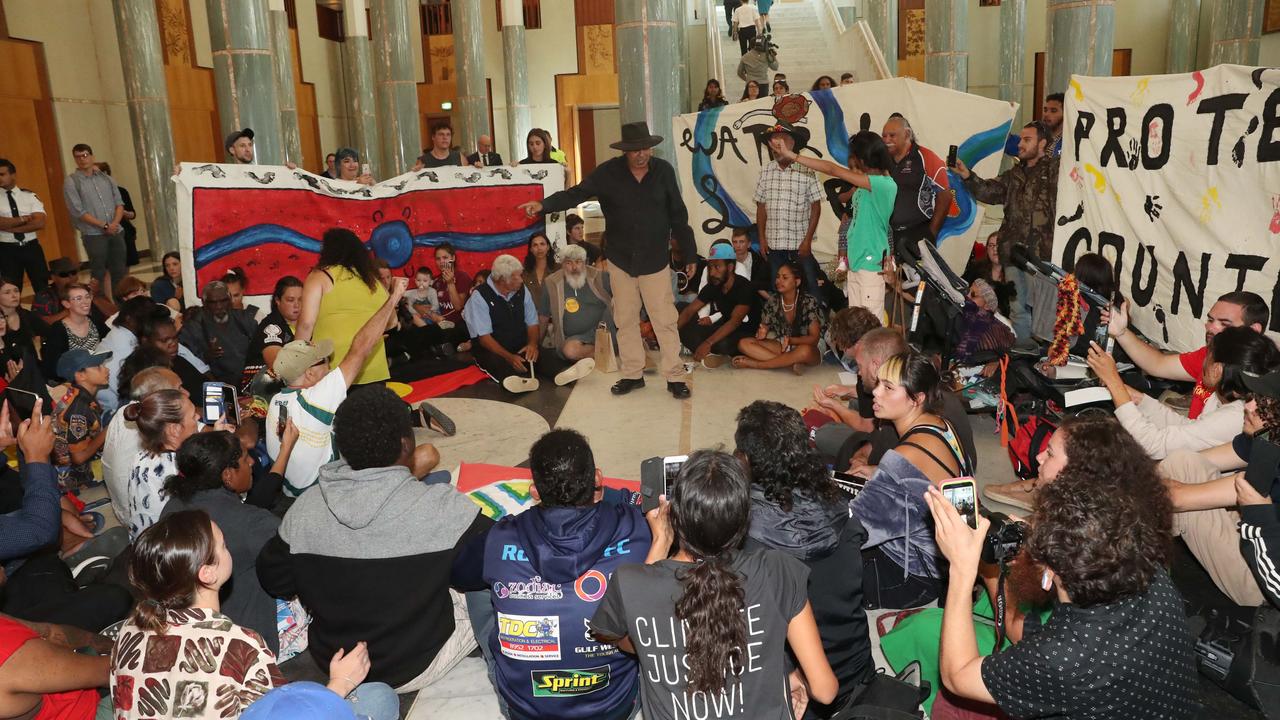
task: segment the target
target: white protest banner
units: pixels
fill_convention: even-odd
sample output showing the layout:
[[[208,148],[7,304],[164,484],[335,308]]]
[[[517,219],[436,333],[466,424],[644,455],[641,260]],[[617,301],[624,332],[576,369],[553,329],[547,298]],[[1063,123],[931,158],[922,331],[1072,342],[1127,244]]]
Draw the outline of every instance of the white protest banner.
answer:
[[[950,145],[958,145],[958,158],[985,177],[995,176],[1016,107],[1009,103],[920,83],[906,78],[893,78],[792,95],[777,101],[772,97],[676,116],[673,125],[682,190],[700,248],[704,251],[716,239],[729,239],[729,228],[755,224],[754,189],[762,167],[771,160],[765,144],[754,135],[752,127],[773,125],[782,119],[809,132],[806,153],[847,166],[849,148],[848,137],[864,129],[879,133],[892,113],[901,113],[913,126],[918,143],[934,152],[931,161],[941,165]],[[950,187],[957,190],[956,201],[938,238],[938,249],[954,270],[962,270],[969,256],[983,213],[953,174]],[[814,253],[824,260],[834,255],[839,219],[826,202],[814,242]],[[849,188],[844,182],[820,175],[828,195]]]
[[[1119,291],[1131,301],[1134,324],[1155,342],[1183,352],[1203,346],[1205,316],[1218,296],[1241,289],[1258,293],[1274,311],[1269,330],[1280,328],[1274,313],[1280,296],[1276,258],[1280,240],[1280,70],[1226,65],[1187,74],[1135,77],[1073,77],[1067,92],[1053,259],[1070,270],[1079,254],[1102,252],[1116,267]]]

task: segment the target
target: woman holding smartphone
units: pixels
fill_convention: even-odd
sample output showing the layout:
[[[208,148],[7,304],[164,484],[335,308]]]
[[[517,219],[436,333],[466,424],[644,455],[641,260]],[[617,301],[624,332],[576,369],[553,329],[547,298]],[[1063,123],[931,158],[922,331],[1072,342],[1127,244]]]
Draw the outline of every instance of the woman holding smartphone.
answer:
[[[727,453],[705,450],[692,453],[679,472],[672,498],[647,514],[654,538],[645,564],[622,565],[614,574],[590,627],[596,636],[638,656],[641,667],[641,695],[646,719],[668,720],[715,703],[721,718],[786,718],[802,716],[809,697],[827,704],[837,696],[838,682],[827,661],[807,593],[809,570],[797,559],[768,549],[743,550],[751,512],[749,473],[741,461]],[[800,667],[788,676],[785,657],[788,645]],[[677,538],[679,551],[667,558]]]

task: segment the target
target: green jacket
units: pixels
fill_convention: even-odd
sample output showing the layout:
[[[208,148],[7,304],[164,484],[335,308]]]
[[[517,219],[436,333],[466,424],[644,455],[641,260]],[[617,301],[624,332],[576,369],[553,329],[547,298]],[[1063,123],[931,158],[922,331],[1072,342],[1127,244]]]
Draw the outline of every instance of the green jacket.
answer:
[[[1051,259],[1059,166],[1059,158],[1045,156],[1032,168],[1020,162],[994,179],[982,179],[972,172],[964,184],[976,200],[989,204],[1002,204],[1005,210],[1004,218],[999,230],[999,260],[1008,266],[1013,245],[1025,245],[1035,258]]]

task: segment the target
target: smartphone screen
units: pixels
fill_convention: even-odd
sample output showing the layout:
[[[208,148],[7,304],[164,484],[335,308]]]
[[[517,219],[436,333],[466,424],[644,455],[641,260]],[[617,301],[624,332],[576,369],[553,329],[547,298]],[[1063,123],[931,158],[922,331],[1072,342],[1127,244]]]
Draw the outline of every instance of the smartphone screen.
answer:
[[[957,160],[958,146],[954,145],[950,145],[946,162],[947,168],[955,168]]]
[[[977,508],[976,487],[973,479],[969,478],[945,482],[942,487],[942,492],[944,496],[956,509],[970,527],[976,528]]]
[[[676,481],[678,475],[685,461],[687,460],[687,456],[672,456],[663,458],[664,478],[664,493],[669,499],[672,494],[672,489]]]

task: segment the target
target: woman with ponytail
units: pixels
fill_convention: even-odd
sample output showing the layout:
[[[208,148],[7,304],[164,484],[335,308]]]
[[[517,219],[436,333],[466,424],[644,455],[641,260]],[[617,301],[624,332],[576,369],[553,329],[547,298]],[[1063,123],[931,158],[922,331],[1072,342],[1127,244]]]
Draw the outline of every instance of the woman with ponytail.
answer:
[[[274,656],[257,632],[240,626],[221,612],[219,591],[233,576],[233,561],[222,531],[203,510],[191,510],[168,515],[141,533],[135,542],[128,578],[140,598],[132,616],[121,628],[112,652],[110,683],[117,720],[141,718],[235,718],[270,689],[286,684]],[[389,686],[378,683],[360,685],[370,667],[366,645],[360,642],[349,654],[339,650],[331,661],[328,688],[352,702],[354,712],[379,720],[398,718],[398,702]]]
[[[199,412],[183,390],[164,389],[153,393],[123,409],[125,420],[135,423],[138,429],[141,449],[136,457],[129,479],[127,500],[129,534],[131,541],[157,520],[168,497],[164,489],[165,482],[176,473],[175,453],[184,441],[200,429]]]
[[[263,507],[255,507],[251,500],[241,501],[241,494],[255,495],[262,486],[268,486],[277,493],[283,482],[283,472],[298,436],[296,427],[288,422],[278,457],[266,481],[253,488],[253,459],[233,433],[226,431],[196,433],[185,440],[176,454],[176,473],[165,482],[164,491],[170,499],[162,512],[162,517],[185,511],[203,510],[227,533],[226,541],[234,566],[230,590],[223,598],[222,611],[233,620],[261,635],[272,652],[280,655],[277,601],[264,591],[256,575],[256,560],[263,547],[276,534],[281,520]]]
[[[749,477],[745,466],[731,454],[706,450],[691,454],[673,485],[672,499],[646,515],[654,536],[646,565],[624,565],[615,572],[591,625],[595,635],[639,656],[643,707],[648,720],[664,720],[680,716],[786,718],[802,716],[809,697],[828,704],[835,698],[839,684],[826,659],[807,594],[808,569],[799,560],[768,549],[742,549],[750,517]],[[785,652],[789,644],[800,668],[790,676],[792,692],[788,698]],[[673,545],[680,549],[668,559]]]

